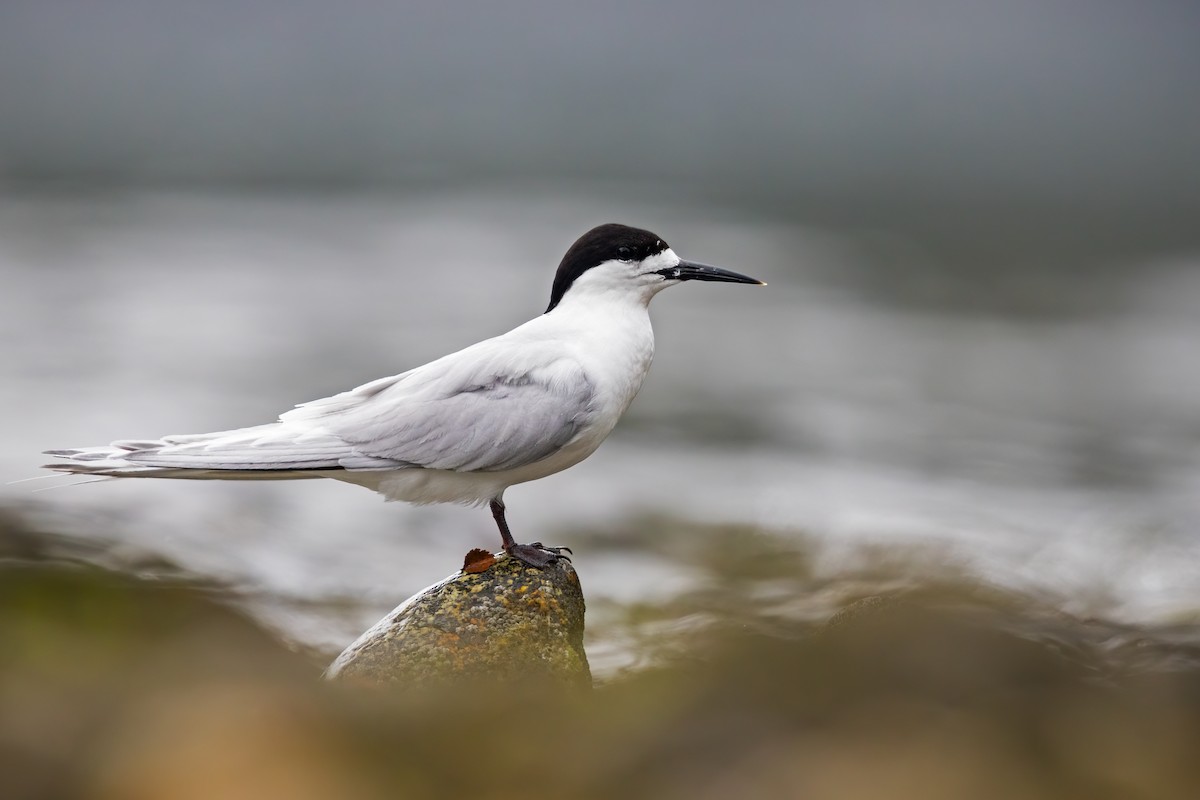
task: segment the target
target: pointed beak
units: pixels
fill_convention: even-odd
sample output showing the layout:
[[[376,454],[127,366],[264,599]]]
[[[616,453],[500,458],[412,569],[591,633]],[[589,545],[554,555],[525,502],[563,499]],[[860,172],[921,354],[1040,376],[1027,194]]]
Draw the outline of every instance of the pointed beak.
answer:
[[[689,261],[680,261],[677,266],[657,271],[666,278],[684,281],[689,280],[696,280],[716,282],[726,282],[756,285],[767,285],[762,281],[722,268]]]

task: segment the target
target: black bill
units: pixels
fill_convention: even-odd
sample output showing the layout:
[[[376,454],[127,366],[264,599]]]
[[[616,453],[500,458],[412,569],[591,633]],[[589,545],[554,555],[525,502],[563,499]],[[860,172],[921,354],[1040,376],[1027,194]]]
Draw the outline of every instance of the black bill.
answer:
[[[696,280],[718,282],[726,282],[759,285],[766,285],[765,282],[722,268],[689,261],[682,261],[674,267],[656,271],[665,278],[680,280]]]

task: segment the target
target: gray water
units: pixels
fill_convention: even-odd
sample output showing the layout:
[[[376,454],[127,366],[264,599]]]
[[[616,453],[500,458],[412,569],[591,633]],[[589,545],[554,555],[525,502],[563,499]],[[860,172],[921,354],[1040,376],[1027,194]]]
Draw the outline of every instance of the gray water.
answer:
[[[543,311],[554,266],[571,239],[595,223],[614,220],[652,227],[685,256],[760,276],[769,288],[688,284],[658,297],[653,309],[659,349],[649,380],[621,426],[595,456],[572,470],[507,492],[511,521],[519,538],[572,545],[572,530],[626,527],[657,515],[702,523],[744,523],[806,541],[824,575],[850,568],[867,550],[925,547],[991,584],[1041,592],[1067,611],[1146,625],[1181,619],[1200,609],[1200,258],[1184,257],[1052,275],[1036,283],[1036,312],[914,300],[931,294],[894,290],[927,279],[874,270],[864,249],[844,235],[707,208],[657,207],[631,199],[531,189],[522,192],[477,190],[398,196],[117,195],[0,197],[0,419],[4,419],[0,477],[36,475],[42,449],[258,424],[298,403],[400,371],[509,328]],[[402,598],[453,570],[469,548],[499,544],[485,510],[387,504],[358,488],[331,481],[260,483],[116,481],[33,494],[43,481],[1,487],[0,504],[25,511],[44,527],[109,542],[132,562],[150,553],[237,588],[252,611],[298,643],[335,651]],[[677,561],[613,546],[576,552],[592,607],[669,597],[700,579]],[[623,660],[610,641],[601,671]]]

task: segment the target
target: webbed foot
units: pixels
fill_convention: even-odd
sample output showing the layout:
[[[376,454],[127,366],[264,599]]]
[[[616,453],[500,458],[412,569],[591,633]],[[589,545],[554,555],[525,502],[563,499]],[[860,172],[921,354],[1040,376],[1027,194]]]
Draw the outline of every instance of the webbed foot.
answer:
[[[562,552],[571,553],[571,549],[564,547],[549,547],[538,542],[531,544],[516,544],[506,547],[505,551],[511,556],[525,564],[538,569],[543,569],[555,563],[561,559],[569,560],[571,559]]]

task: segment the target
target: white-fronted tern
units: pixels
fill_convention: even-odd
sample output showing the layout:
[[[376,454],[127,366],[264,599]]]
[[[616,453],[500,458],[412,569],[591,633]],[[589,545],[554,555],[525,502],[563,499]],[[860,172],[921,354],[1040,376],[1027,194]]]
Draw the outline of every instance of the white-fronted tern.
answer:
[[[58,458],[46,469],[94,476],[237,480],[333,478],[372,489],[389,499],[418,503],[489,504],[507,553],[536,568],[555,562],[565,548],[516,543],[506,522],[503,495],[508,487],[557,473],[586,459],[610,433],[639,390],[651,364],[655,344],[647,305],[662,289],[690,280],[766,285],[760,281],[725,269],[682,260],[661,238],[649,231],[608,223],[588,231],[570,247],[557,269],[547,312],[517,328],[401,374],[376,380],[340,394],[299,405],[270,424],[211,433],[165,436],[160,439],[117,441],[108,446],[45,451]]]

